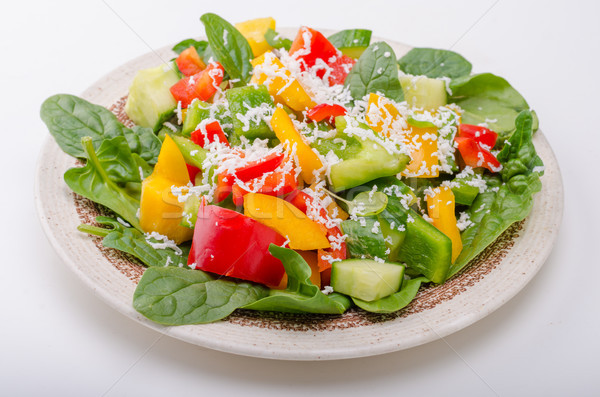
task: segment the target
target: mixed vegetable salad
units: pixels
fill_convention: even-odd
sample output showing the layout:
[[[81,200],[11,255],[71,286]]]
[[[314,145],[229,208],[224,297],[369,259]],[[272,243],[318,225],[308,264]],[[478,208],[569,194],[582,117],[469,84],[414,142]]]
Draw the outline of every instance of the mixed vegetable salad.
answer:
[[[238,308],[266,311],[342,314],[353,305],[370,312],[387,313],[402,309],[415,297],[422,283],[441,284],[461,270],[513,223],[528,216],[544,169],[531,140],[539,122],[521,95],[502,78],[489,73],[471,74],[471,64],[459,54],[445,50],[414,48],[398,60],[391,46],[383,41],[371,43],[371,30],[348,29],[327,37],[315,29],[301,27],[293,41],[278,35],[273,18],[263,18],[232,25],[213,13],[201,16],[208,41],[184,40],[172,49],[178,56],[165,64],[139,71],[130,85],[125,111],[136,126],[126,127],[108,110],[71,95],[55,95],[43,102],[41,116],[60,147],[68,154],[85,161],[85,166],[68,169],[63,178],[72,191],[112,210],[114,217],[98,217],[95,225],[80,224],[79,231],[102,237],[102,245],[129,253],[148,266],[135,291],[132,304],[141,314],[158,323],[174,325],[212,322],[224,318]]]

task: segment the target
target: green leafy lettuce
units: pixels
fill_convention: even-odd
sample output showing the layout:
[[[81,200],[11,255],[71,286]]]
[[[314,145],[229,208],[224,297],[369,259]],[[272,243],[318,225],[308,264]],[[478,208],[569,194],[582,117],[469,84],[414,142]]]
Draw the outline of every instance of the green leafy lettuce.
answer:
[[[528,104],[518,91],[513,88],[505,79],[490,73],[484,73],[468,76],[464,76],[451,80],[450,87],[452,94],[447,101],[458,104],[464,111],[461,116],[461,122],[467,124],[477,124],[486,122],[489,128],[498,133],[500,144],[515,131],[515,121],[520,112],[531,109]],[[538,117],[532,112],[532,121],[533,131],[538,129]]]
[[[456,274],[491,243],[512,224],[525,218],[530,212],[533,205],[533,197],[535,193],[541,190],[541,178],[543,167],[542,161],[538,156],[532,141],[534,120],[532,112],[527,110],[520,113],[516,119],[515,130],[507,143],[497,157],[503,167],[500,176],[485,176],[488,187],[484,193],[480,193],[467,211],[472,223],[462,234],[463,250],[450,269],[449,276]]]

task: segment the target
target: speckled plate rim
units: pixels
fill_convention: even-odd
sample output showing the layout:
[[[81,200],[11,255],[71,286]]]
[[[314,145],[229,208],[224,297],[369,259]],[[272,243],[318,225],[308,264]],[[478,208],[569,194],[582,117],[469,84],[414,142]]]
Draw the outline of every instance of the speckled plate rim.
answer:
[[[512,247],[493,270],[475,284],[448,300],[420,313],[355,328],[318,331],[305,330],[301,331],[244,326],[225,322],[201,325],[168,327],[150,321],[134,310],[131,304],[135,283],[120,272],[103,256],[89,237],[75,230],[80,221],[72,195],[62,178],[64,171],[73,166],[73,159],[62,152],[52,138],[48,137],[40,153],[37,166],[34,195],[39,218],[46,235],[59,256],[99,298],[124,315],[150,328],[172,337],[207,348],[242,355],[266,358],[294,360],[326,360],[370,356],[406,349],[439,339],[466,327],[496,310],[518,293],[535,275],[547,259],[555,242],[562,219],[563,205],[563,185],[557,160],[542,132],[538,131],[534,138],[535,145],[546,166],[542,190],[536,195],[532,212],[526,220]],[[173,57],[169,46],[137,58],[112,71],[81,94],[83,98],[108,107],[125,94],[136,71],[143,68],[154,66]],[[412,47],[386,40],[400,57]],[[293,37],[296,29],[280,29],[282,34]]]

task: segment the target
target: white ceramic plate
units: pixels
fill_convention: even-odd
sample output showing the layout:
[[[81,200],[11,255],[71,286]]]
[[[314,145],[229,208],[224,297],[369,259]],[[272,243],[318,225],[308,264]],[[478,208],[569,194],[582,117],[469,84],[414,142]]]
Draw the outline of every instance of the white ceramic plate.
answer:
[[[157,331],[187,342],[213,349],[244,355],[269,358],[299,360],[322,360],[368,356],[400,350],[426,343],[453,333],[488,315],[509,300],[526,285],[541,267],[550,253],[562,218],[563,190],[559,168],[555,157],[542,132],[538,130],[533,141],[546,166],[542,191],[536,195],[533,211],[525,221],[514,225],[464,271],[441,286],[422,289],[414,302],[396,314],[378,315],[352,310],[340,316],[293,315],[251,312],[237,312],[225,320],[213,324],[167,327],[151,322],[132,309],[132,295],[144,268],[120,252],[102,247],[100,240],[77,231],[76,227],[83,222],[92,223],[99,210],[94,204],[73,194],[62,180],[64,172],[75,165],[75,160],[62,152],[50,136],[41,151],[35,186],[35,198],[42,225],[51,243],[65,263],[103,300],[123,314]],[[137,70],[154,66],[174,56],[168,47],[133,60],[105,76],[83,93],[82,97],[92,102],[122,111],[122,101]],[[410,47],[385,40],[393,46],[398,57],[402,56]],[[296,29],[282,29],[282,33],[292,37]]]

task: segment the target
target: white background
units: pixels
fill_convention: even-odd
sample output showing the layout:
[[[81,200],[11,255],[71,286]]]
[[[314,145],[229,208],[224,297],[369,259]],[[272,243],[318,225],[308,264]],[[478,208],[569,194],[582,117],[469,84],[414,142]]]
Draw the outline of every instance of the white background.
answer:
[[[176,2],[72,1],[7,1],[0,12],[0,47],[1,187],[0,359],[0,395],[120,396],[125,395],[262,395],[266,396],[311,395],[499,395],[522,396],[599,395],[600,320],[599,212],[597,163],[599,140],[600,3],[595,1],[431,1],[420,3],[371,1],[202,1]],[[565,189],[565,213],[558,241],[545,266],[525,289],[494,314],[443,340],[384,356],[332,362],[280,362],[236,356],[202,349],[158,334],[113,311],[82,284],[58,258],[42,233],[33,204],[34,171],[38,153],[48,133],[39,117],[39,106],[46,97],[59,92],[78,94],[104,74],[123,63],[148,51],[203,33],[198,17],[211,10],[234,22],[262,16],[275,16],[279,26],[305,25],[338,29],[359,27],[372,29],[375,35],[414,45],[454,49],[473,62],[475,72],[489,71],[507,78],[525,97],[540,117],[541,127],[555,151],[561,166]]]

